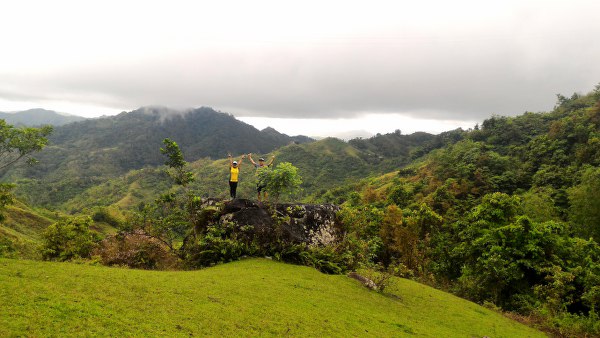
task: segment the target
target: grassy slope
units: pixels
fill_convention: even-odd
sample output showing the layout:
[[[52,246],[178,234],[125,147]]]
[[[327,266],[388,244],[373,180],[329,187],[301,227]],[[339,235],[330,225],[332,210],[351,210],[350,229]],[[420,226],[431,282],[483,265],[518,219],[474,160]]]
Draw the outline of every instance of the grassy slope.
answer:
[[[411,281],[398,279],[392,288],[397,297],[383,295],[366,289],[356,281],[344,276],[324,275],[311,268],[289,265],[262,259],[245,260],[198,271],[180,272],[162,272],[131,270],[71,264],[0,259],[0,336],[81,336],[188,336],[192,335],[213,336],[363,336],[500,337],[537,337],[543,334],[475,304]]]
[[[41,233],[46,227],[54,222],[56,215],[42,209],[34,209],[18,201],[13,205],[9,205],[4,211],[6,219],[0,223],[0,246],[4,245],[6,247],[0,249],[0,256],[5,255],[10,257],[33,258],[38,258],[37,247],[39,243]]]

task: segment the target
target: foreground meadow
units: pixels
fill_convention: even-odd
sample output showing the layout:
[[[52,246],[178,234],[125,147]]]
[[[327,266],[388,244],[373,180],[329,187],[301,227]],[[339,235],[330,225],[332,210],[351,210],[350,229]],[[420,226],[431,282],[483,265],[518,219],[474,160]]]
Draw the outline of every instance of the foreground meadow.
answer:
[[[196,271],[146,271],[62,263],[0,259],[0,336],[278,336],[378,336],[467,337],[540,337],[544,334],[475,304],[409,280],[395,279],[389,287],[390,294],[383,294],[368,290],[358,282],[345,276],[323,274],[311,268],[285,264],[265,259],[249,259]]]

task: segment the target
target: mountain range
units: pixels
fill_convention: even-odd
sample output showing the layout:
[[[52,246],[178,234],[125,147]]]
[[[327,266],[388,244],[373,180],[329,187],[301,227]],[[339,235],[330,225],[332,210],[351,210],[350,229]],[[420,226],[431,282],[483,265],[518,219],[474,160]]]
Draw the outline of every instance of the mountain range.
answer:
[[[20,165],[1,175],[3,180],[18,182],[17,193],[31,204],[56,207],[63,205],[92,187],[109,185],[88,195],[113,195],[109,190],[117,185],[123,193],[115,195],[118,201],[130,189],[123,185],[121,177],[139,177],[135,173],[127,176],[128,172],[139,170],[143,168],[152,169],[162,165],[165,159],[160,151],[163,139],[170,138],[179,144],[186,161],[197,164],[198,189],[209,195],[220,195],[223,190],[221,185],[226,166],[224,162],[229,152],[235,157],[252,152],[263,156],[268,153],[277,154],[277,162],[290,161],[300,169],[304,182],[302,187],[305,195],[310,195],[346,181],[364,177],[370,173],[381,173],[395,169],[409,162],[415,154],[441,146],[440,137],[425,133],[416,133],[411,135],[389,134],[347,142],[332,138],[317,141],[305,136],[287,136],[270,127],[260,130],[238,120],[234,116],[205,107],[184,111],[177,111],[162,107],[144,107],[114,116],[83,120],[55,127],[47,147],[35,156],[40,162],[34,166]],[[251,187],[242,185],[241,191],[251,195]],[[133,186],[144,185],[141,181],[128,179]],[[153,184],[146,184],[150,190],[158,180],[151,174]],[[139,195],[151,195],[147,191]],[[142,176],[148,178],[147,172]]]
[[[32,179],[41,184],[40,189],[47,191],[57,191],[58,195],[72,196],[86,188],[104,181],[111,177],[118,177],[131,170],[162,165],[165,159],[159,150],[162,146],[163,139],[170,138],[179,144],[186,159],[191,162],[203,158],[225,158],[229,152],[236,156],[252,152],[262,154],[292,143],[302,143],[315,141],[305,136],[290,136],[282,134],[271,128],[267,128],[261,131],[236,119],[232,115],[216,111],[206,107],[184,111],[177,111],[161,107],[145,107],[113,116],[82,120],[63,125],[55,126],[47,147],[35,156],[40,162],[34,166],[20,165],[7,172],[2,174],[4,180]]]
[[[309,142],[314,140],[304,136],[291,137],[280,133],[271,128],[260,131],[253,127],[236,119],[232,115],[221,113],[205,107],[182,112],[159,107],[145,107],[129,112],[124,112],[116,116],[88,119],[57,127],[49,138],[49,146],[37,155],[41,165],[26,169],[26,173],[35,177],[44,176],[58,169],[64,172],[78,171],[78,175],[89,176],[110,173],[117,176],[129,170],[162,164],[164,158],[158,150],[162,145],[163,139],[170,138],[178,143],[187,159],[192,161],[204,157],[220,158],[226,156],[228,152],[239,154],[252,152],[265,153],[287,144]]]

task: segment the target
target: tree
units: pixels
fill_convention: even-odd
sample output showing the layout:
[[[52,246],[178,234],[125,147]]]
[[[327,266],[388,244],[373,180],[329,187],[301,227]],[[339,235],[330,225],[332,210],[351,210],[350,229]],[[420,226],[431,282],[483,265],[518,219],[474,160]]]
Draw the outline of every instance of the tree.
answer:
[[[560,220],[559,215],[559,211],[552,196],[555,191],[549,187],[534,187],[521,196],[521,204],[524,214],[529,217],[532,221],[537,222],[556,221]]]
[[[51,126],[46,126],[39,128],[16,128],[11,125],[7,124],[5,120],[0,119],[0,171],[3,171],[20,160],[24,159],[29,164],[33,164],[38,161],[30,155],[41,150],[47,145],[48,141],[47,137],[53,130]],[[0,183],[0,221],[4,219],[4,215],[1,212],[6,206],[12,204],[13,200],[12,190],[15,185],[7,183]]]
[[[264,175],[265,182],[267,183],[267,191],[274,196],[276,200],[284,193],[291,194],[299,187],[302,182],[301,177],[297,174],[298,169],[289,162],[283,162],[278,164],[275,169],[268,171],[263,171],[259,172],[259,175]]]
[[[47,137],[53,130],[51,126],[46,126],[39,128],[16,128],[6,123],[6,121],[0,119],[0,170],[5,169],[22,159],[26,159],[28,163],[32,164],[38,162],[30,155],[41,150],[46,146],[48,141]]]
[[[589,168],[584,173],[582,177],[581,182],[578,186],[572,187],[569,191],[570,208],[569,212],[570,220],[575,224],[577,232],[582,236],[587,237],[593,237],[596,241],[600,241],[600,168]]]
[[[188,165],[183,156],[178,144],[168,138],[163,140],[164,148],[160,148],[161,153],[167,156],[165,163],[169,168],[167,172],[173,179],[177,185],[183,186],[184,192],[184,196],[171,192],[163,194],[156,199],[154,204],[146,205],[135,221],[149,235],[161,241],[168,246],[170,250],[175,251],[175,244],[185,236],[188,229],[195,229],[194,225],[196,224],[198,207],[200,203],[200,198],[193,195],[188,189],[188,184],[194,181],[194,175],[192,171],[187,171]]]
[[[397,185],[390,189],[388,196],[388,200],[398,206],[402,208],[408,206],[414,194],[405,185],[401,184],[397,184]]]
[[[192,172],[186,171],[188,163],[184,160],[183,155],[177,143],[167,138],[162,141],[165,147],[160,149],[161,153],[166,155],[168,158],[165,164],[172,169],[168,173],[175,181],[179,185],[186,187],[190,183],[194,181],[194,176]]]

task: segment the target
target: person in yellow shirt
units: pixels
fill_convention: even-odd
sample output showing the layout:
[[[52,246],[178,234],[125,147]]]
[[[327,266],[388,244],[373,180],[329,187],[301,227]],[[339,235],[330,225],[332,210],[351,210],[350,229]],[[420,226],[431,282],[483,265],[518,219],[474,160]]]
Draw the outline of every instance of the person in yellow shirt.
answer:
[[[238,161],[234,161],[232,158],[231,154],[228,154],[229,161],[230,175],[229,181],[230,191],[230,195],[231,199],[235,199],[236,198],[236,194],[239,177],[239,174],[242,162],[246,155],[242,155],[238,164]]]

